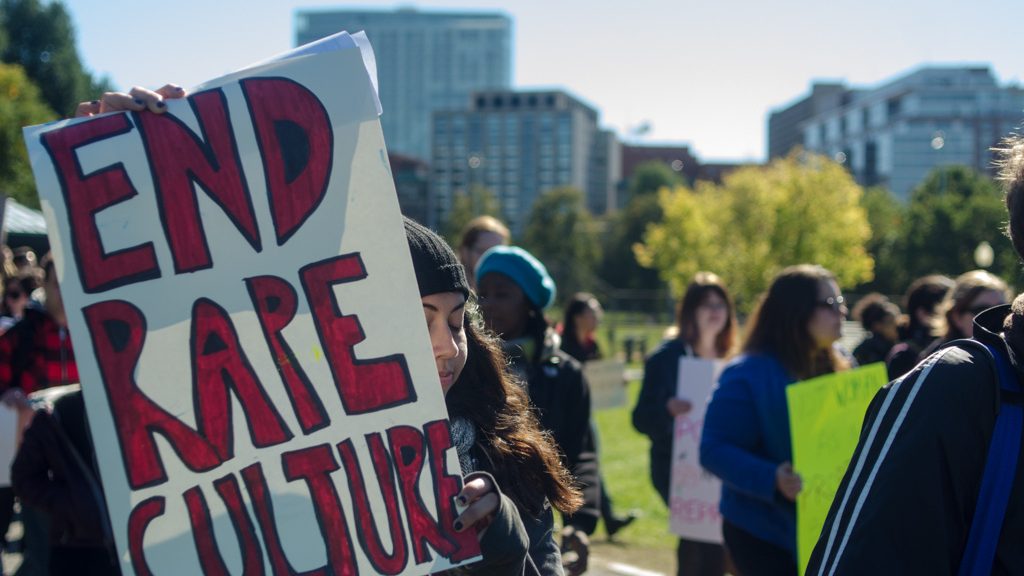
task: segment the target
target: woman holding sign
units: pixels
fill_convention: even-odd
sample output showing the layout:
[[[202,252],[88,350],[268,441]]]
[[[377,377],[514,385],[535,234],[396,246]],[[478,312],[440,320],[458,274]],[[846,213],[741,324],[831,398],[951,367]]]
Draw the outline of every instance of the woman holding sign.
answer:
[[[692,357],[720,360],[728,356],[733,350],[737,324],[731,297],[717,275],[709,272],[698,272],[689,285],[679,304],[677,314],[677,337],[664,342],[646,361],[641,392],[631,420],[636,429],[650,438],[650,471],[652,483],[667,506],[670,506],[670,491],[674,426],[675,418],[691,411],[693,401],[703,401],[703,398],[682,399],[677,396],[680,357]],[[721,546],[681,538],[677,550],[677,571],[678,575],[721,576],[724,572],[724,554]]]
[[[468,300],[469,286],[459,260],[442,238],[407,218],[405,227],[437,367],[451,422],[453,443],[457,448],[466,483],[457,500],[467,506],[455,524],[456,530],[476,529],[484,558],[483,562],[459,570],[458,574],[562,574],[560,552],[554,540],[552,505],[567,514],[580,507],[582,499],[549,436],[541,432],[525,392],[508,373],[498,340],[484,331],[475,303]]]
[[[721,510],[725,543],[739,572],[745,576],[775,575],[796,576],[796,497],[803,487],[799,474],[793,470],[786,387],[794,382],[849,368],[849,363],[833,345],[841,336],[841,321],[847,312],[834,275],[819,265],[798,265],[783,270],[774,280],[751,318],[742,354],[729,363],[722,373],[706,413],[701,446],[701,465],[722,480]]]

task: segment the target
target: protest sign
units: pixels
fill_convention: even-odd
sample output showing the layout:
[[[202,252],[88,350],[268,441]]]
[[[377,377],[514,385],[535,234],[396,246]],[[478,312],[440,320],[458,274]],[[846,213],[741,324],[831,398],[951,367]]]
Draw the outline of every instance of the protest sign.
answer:
[[[454,531],[454,498],[461,486],[461,471],[449,436],[447,419],[378,118],[376,94],[359,45],[351,41],[329,49],[279,59],[205,84],[185,100],[168,101],[166,114],[116,113],[28,128],[24,131],[49,229],[115,540],[125,574],[426,574],[466,561],[479,554],[474,533]]]
[[[701,436],[708,400],[722,368],[723,362],[684,356],[680,358],[679,375],[677,381],[677,397],[690,401],[694,407],[687,413],[676,417],[673,445],[672,479],[670,489],[671,527],[672,532],[688,540],[722,544],[720,505],[721,481],[700,467],[699,456]]]
[[[19,435],[19,415],[17,410],[0,402],[0,487],[10,486],[10,468],[16,452],[17,442]]]
[[[605,359],[583,362],[583,372],[591,392],[591,401],[593,409],[601,409],[621,406],[626,403],[626,393],[625,362],[617,360]]]
[[[877,363],[853,370],[830,374],[794,384],[786,388],[793,452],[793,467],[802,476],[803,488],[797,498],[797,546],[800,574],[806,568],[831,504],[857,444],[865,413],[873,397],[888,380],[884,363]]]

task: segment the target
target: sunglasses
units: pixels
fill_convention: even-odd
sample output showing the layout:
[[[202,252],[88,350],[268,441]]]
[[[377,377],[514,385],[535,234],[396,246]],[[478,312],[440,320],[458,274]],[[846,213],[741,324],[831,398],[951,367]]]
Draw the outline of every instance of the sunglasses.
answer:
[[[828,308],[839,313],[845,304],[845,300],[843,296],[838,296],[836,297],[830,297],[824,300],[815,302],[816,307]]]

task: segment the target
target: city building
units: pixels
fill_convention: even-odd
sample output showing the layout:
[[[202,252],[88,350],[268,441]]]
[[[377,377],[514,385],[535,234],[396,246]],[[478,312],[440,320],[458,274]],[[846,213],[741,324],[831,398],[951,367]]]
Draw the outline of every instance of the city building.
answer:
[[[558,90],[534,91],[501,90],[476,93],[462,109],[435,112],[433,118],[432,188],[440,222],[449,211],[454,195],[466,192],[474,186],[481,186],[496,194],[513,231],[521,232],[534,202],[543,192],[560,186],[572,186],[583,191],[588,209],[597,215],[616,207],[616,187],[621,173],[620,145],[614,134],[599,128],[597,110],[565,92]]]
[[[1024,119],[1024,89],[1014,85],[1000,86],[989,66],[926,66],[873,88],[847,89],[838,99],[839,105],[816,113],[799,123],[805,149],[827,155],[846,165],[859,183],[866,186],[881,185],[890,189],[898,198],[907,199],[911,191],[936,167],[946,165],[965,165],[990,174],[994,171],[992,148],[1005,136],[1018,129]]]
[[[816,82],[812,84],[811,94],[781,109],[771,112],[768,127],[768,160],[786,156],[794,147],[803,146],[802,124],[807,121],[827,111],[841,107],[849,96],[850,91],[843,84]]]
[[[351,32],[365,31],[374,49],[377,69],[379,95],[383,111],[381,122],[389,151],[426,160],[430,158],[430,124],[432,111],[465,106],[474,91],[511,88],[512,78],[512,21],[506,14],[491,12],[427,12],[409,8],[390,11],[348,9],[298,10],[295,17],[295,45],[301,45],[343,30]]]
[[[432,197],[429,184],[430,168],[426,162],[416,158],[389,152],[388,157],[400,207],[402,214],[419,222],[435,228],[439,224],[430,218],[436,215],[432,209]]]

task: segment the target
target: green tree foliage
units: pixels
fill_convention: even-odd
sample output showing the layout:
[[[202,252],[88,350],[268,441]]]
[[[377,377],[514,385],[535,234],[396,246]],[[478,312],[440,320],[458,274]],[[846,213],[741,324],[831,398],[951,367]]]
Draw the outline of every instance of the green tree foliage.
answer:
[[[635,247],[640,263],[656,269],[678,294],[698,270],[711,270],[722,276],[734,294],[741,310],[749,310],[757,296],[783,267],[800,263],[818,263],[833,271],[843,286],[853,286],[871,279],[873,263],[865,248],[871,234],[861,202],[862,190],[842,167],[823,157],[808,155],[792,155],[763,167],[746,167],[729,174],[721,185],[701,181],[694,190],[683,187],[658,192],[665,218],[647,229],[643,244]]]
[[[466,191],[457,191],[452,199],[452,204],[443,227],[443,235],[453,247],[457,247],[463,229],[469,221],[476,217],[486,215],[492,216],[507,222],[503,216],[500,201],[490,190],[480,185],[474,184]]]
[[[656,270],[639,266],[632,247],[641,241],[648,225],[661,220],[663,213],[656,193],[663,188],[671,189],[683,184],[683,179],[664,162],[651,161],[638,165],[629,182],[628,202],[625,208],[606,218],[607,232],[603,236],[602,249],[603,255],[598,272],[602,280],[614,288],[627,289],[656,290],[663,286]]]
[[[563,187],[547,191],[535,201],[526,225],[522,246],[544,263],[555,280],[560,300],[574,292],[594,289],[594,271],[600,259],[600,251],[594,219],[586,209],[582,192],[572,187]]]
[[[903,261],[910,279],[931,273],[941,273],[953,276],[978,267],[974,260],[974,252],[979,243],[986,241],[992,246],[995,258],[990,270],[1013,284],[1020,285],[1020,278],[1018,259],[1004,231],[1007,217],[1002,192],[995,182],[965,166],[938,167],[912,192],[903,229],[905,234],[905,249]]]
[[[40,0],[0,0],[0,26],[4,31],[6,43],[0,52],[0,58],[3,62],[20,65],[41,91],[44,100],[53,111],[62,116],[71,116],[79,102],[93,99],[110,84],[105,80],[94,80],[91,74],[84,69],[76,49],[74,28],[70,16],[61,2],[55,1],[46,3]]]
[[[906,208],[886,188],[873,187],[865,190],[861,200],[861,205],[866,213],[871,232],[871,236],[867,244],[868,253],[875,262],[874,279],[858,287],[855,291],[863,293],[875,291],[887,294],[902,294],[912,279],[908,275],[905,262],[905,232]]]
[[[685,184],[677,172],[673,171],[669,165],[661,161],[653,160],[638,165],[630,179],[629,190],[629,199],[631,200],[643,195],[656,193],[662,188],[672,188]]]
[[[0,64],[0,192],[28,206],[35,207],[39,205],[27,152],[22,135],[21,127],[54,120],[54,114],[42,100],[38,89],[34,86],[20,67],[15,65]]]

